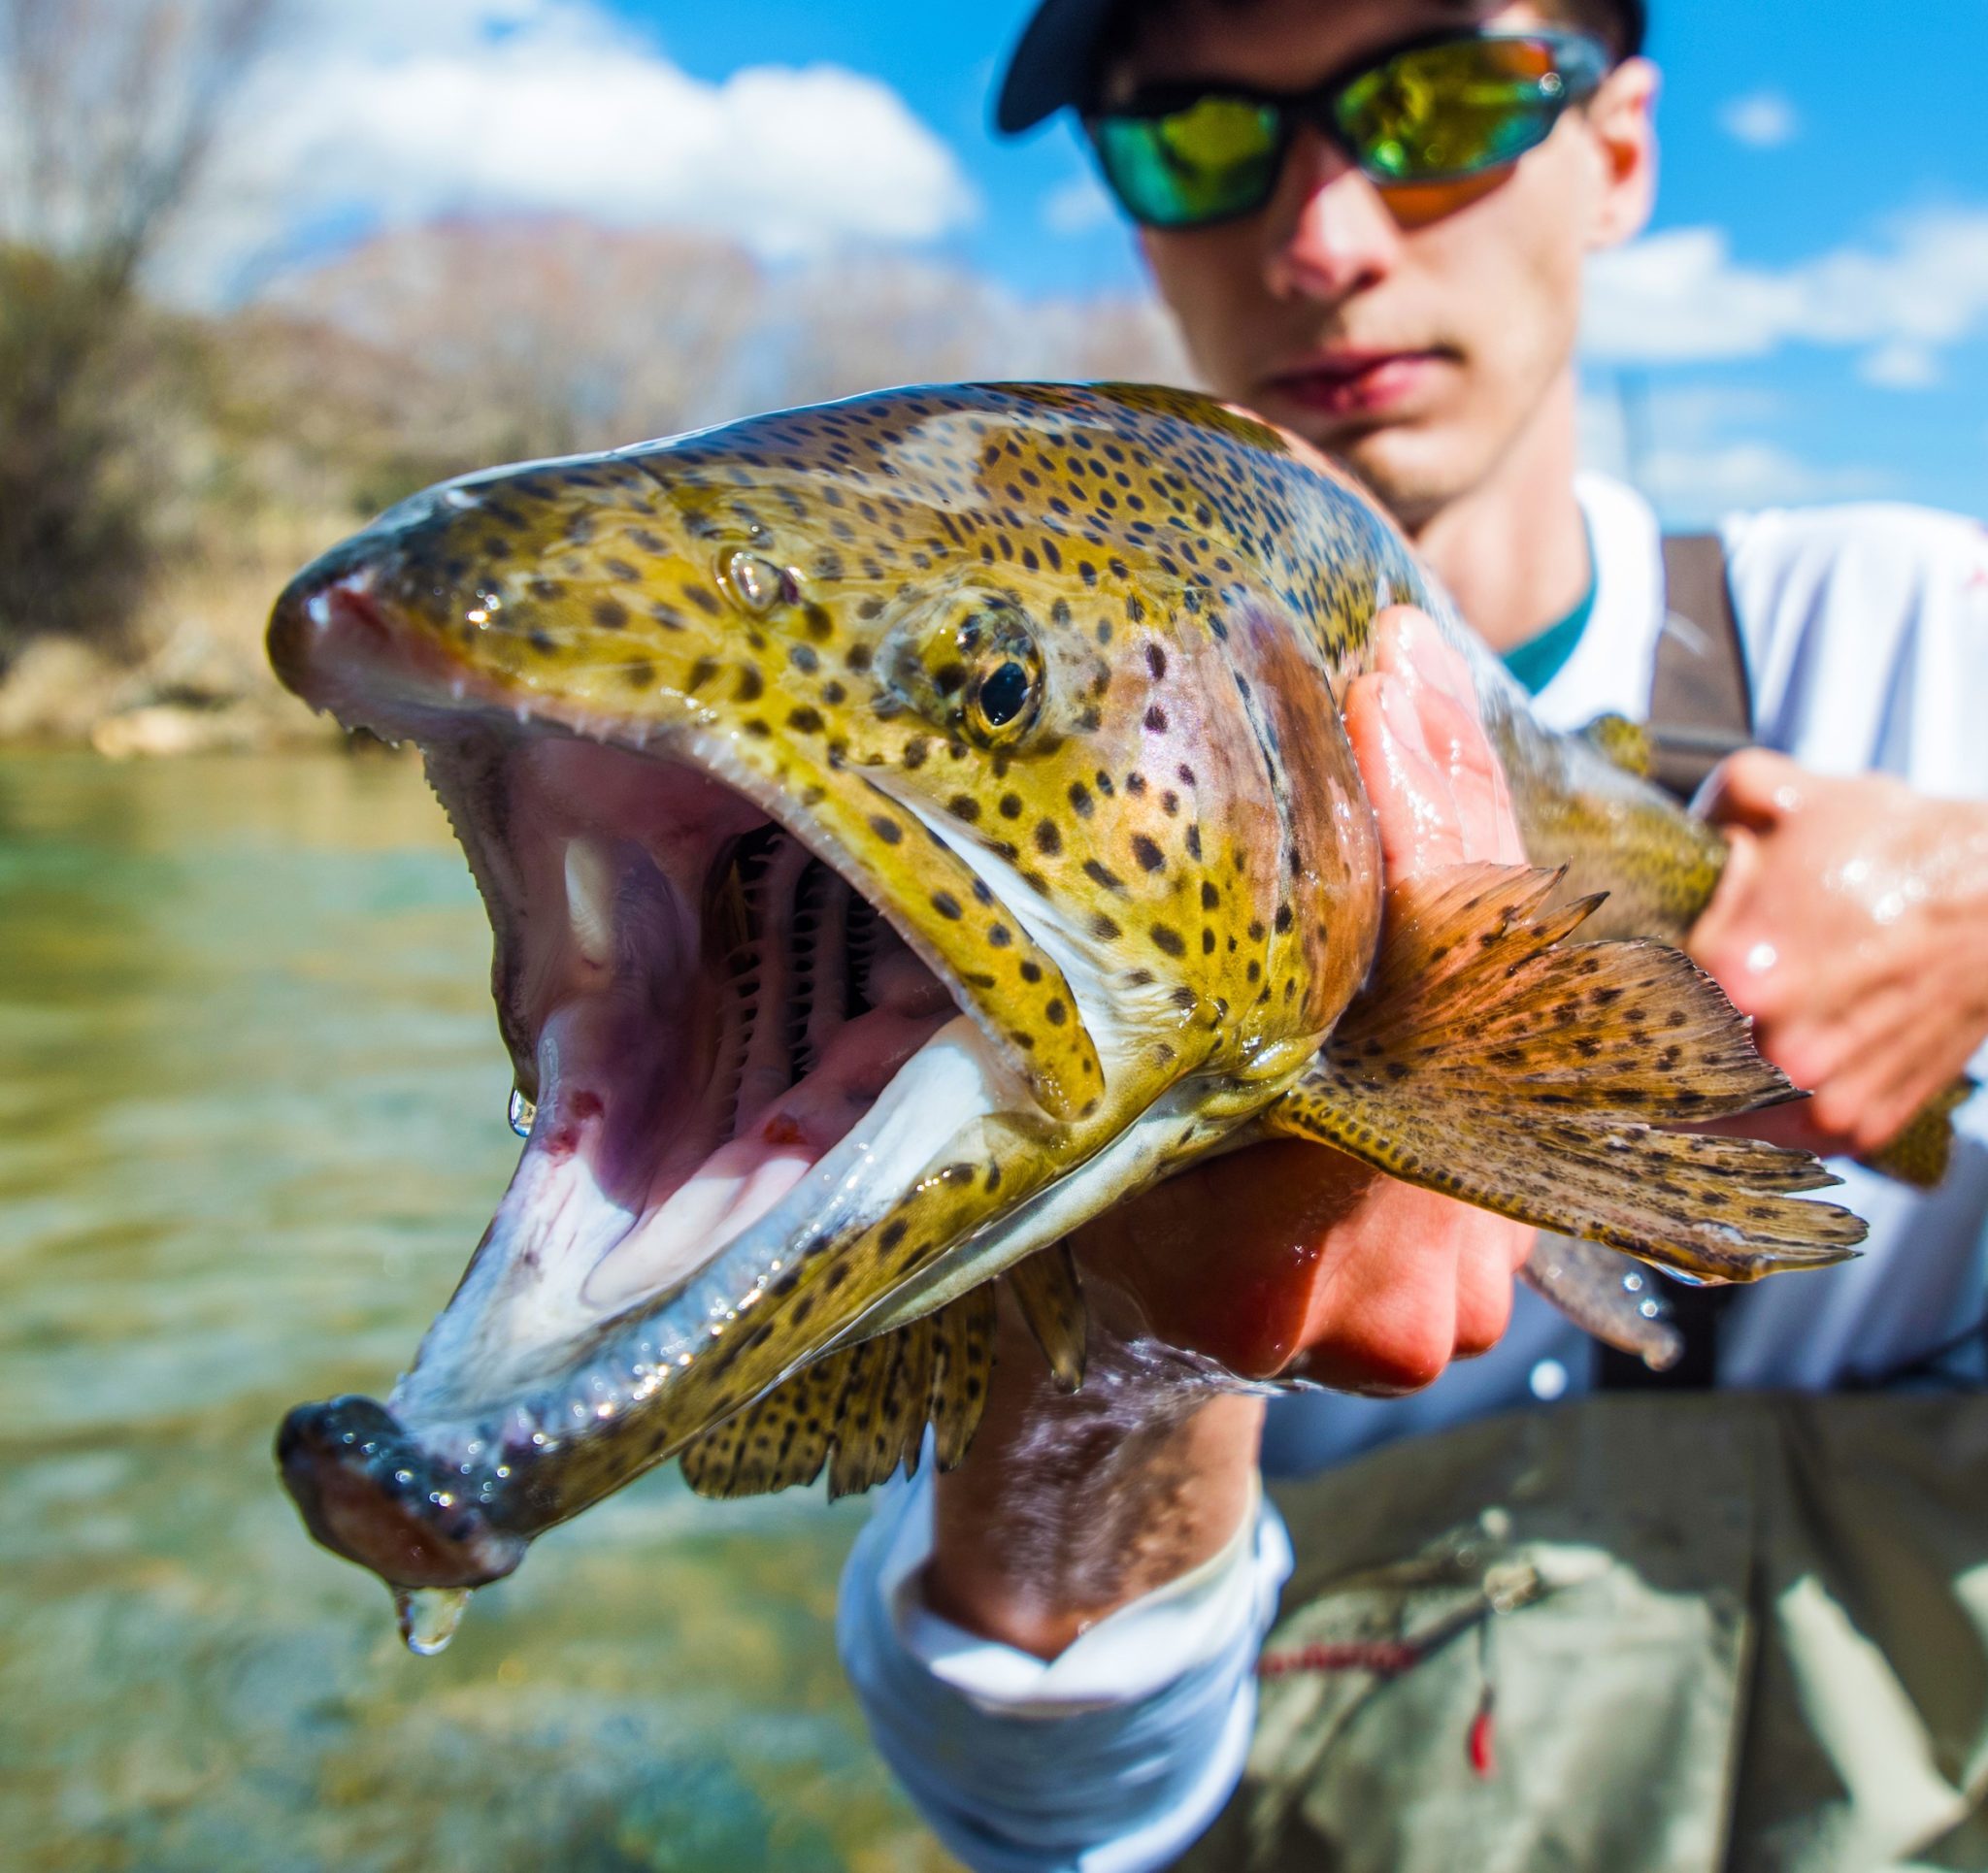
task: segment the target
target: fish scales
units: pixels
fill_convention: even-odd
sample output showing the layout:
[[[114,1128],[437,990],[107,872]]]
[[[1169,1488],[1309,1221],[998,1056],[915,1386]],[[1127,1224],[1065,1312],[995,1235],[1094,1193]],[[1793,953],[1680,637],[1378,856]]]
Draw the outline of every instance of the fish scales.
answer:
[[[499,1023],[536,1117],[515,1178],[460,1287],[390,1399],[300,1407],[279,1441],[286,1477],[317,1537],[405,1586],[466,1584],[509,1570],[533,1535],[730,1421],[694,1467],[712,1488],[830,1471],[856,1488],[914,1451],[921,1411],[956,1462],[984,1396],[991,1344],[986,1284],[1110,1205],[1211,1151],[1276,1131],[1329,1139],[1403,1175],[1722,1279],[1839,1260],[1862,1227],[1834,1206],[1790,1199],[1819,1182],[1809,1162],[1756,1145],[1679,1146],[1650,1122],[1726,1113],[1789,1096],[1706,978],[1570,938],[1579,915],[1542,908],[1551,876],[1510,873],[1467,890],[1388,881],[1339,705],[1372,659],[1372,619],[1391,602],[1430,608],[1470,660],[1531,835],[1667,931],[1716,878],[1719,841],[1594,745],[1541,731],[1516,689],[1462,631],[1391,523],[1322,461],[1248,415],[1177,390],[1042,384],[918,387],[750,419],[663,444],[464,478],[404,504],[299,577],[276,609],[270,652],[285,682],[349,724],[419,743],[492,914]],[[1068,1379],[1081,1371],[1081,1300],[1052,1262],[1024,1275],[1032,1315]],[[783,840],[845,881],[833,913]],[[847,1364],[780,1405],[779,1388],[828,1356]],[[1448,1060],[1471,1071],[1470,1104],[1443,1090]]]

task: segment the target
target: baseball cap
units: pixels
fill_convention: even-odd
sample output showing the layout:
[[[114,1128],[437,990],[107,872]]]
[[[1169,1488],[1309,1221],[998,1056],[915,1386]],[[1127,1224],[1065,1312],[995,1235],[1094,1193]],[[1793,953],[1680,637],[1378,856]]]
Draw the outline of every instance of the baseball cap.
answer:
[[[1095,71],[1098,43],[1109,21],[1125,0],[1043,0],[1028,21],[1011,58],[996,103],[995,126],[1006,135],[1028,130],[1065,107],[1087,102]],[[1647,29],[1646,0],[1612,0],[1624,19],[1624,55],[1640,52]]]

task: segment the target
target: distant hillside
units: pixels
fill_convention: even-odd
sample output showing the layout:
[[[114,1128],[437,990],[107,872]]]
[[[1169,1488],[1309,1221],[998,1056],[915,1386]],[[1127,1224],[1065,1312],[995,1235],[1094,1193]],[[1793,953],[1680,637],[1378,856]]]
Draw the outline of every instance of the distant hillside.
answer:
[[[1023,302],[965,270],[879,255],[771,270],[732,243],[693,233],[615,230],[564,218],[444,223],[381,236],[336,257],[276,277],[248,309],[213,322],[149,313],[125,364],[120,395],[144,459],[145,523],[161,552],[133,644],[120,653],[45,639],[30,620],[12,620],[13,665],[0,691],[0,737],[94,738],[108,752],[276,739],[310,727],[264,674],[258,642],[269,601],[291,570],[380,509],[437,478],[491,463],[615,445],[763,409],[819,400],[894,382],[1017,378],[1184,379],[1186,366],[1161,313],[1138,300]]]

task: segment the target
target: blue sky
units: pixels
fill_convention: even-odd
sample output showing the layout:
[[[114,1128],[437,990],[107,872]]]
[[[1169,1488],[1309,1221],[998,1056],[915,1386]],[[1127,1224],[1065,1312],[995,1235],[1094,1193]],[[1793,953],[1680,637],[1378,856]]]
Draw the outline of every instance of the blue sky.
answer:
[[[987,129],[988,92],[1027,0],[938,7],[881,0],[291,0],[301,22],[242,103],[238,130],[167,288],[212,302],[237,298],[272,261],[446,214],[572,214],[625,227],[694,225],[731,234],[766,258],[857,265],[878,248],[977,271],[1025,299],[1141,291],[1139,265],[1066,125],[1007,145]],[[1867,0],[1656,0],[1652,52],[1666,71],[1664,185],[1652,233],[1590,279],[1588,433],[1598,466],[1626,464],[1622,386],[1640,411],[1635,467],[1673,520],[1695,521],[1731,506],[1870,496],[1920,500],[1988,516],[1988,162],[1978,92],[1988,62],[1988,0],[1873,10]]]
[[[1695,504],[1681,487],[1696,461],[1738,496],[1873,494],[1928,501],[1988,515],[1988,156],[1980,89],[1988,64],[1988,0],[1874,10],[1865,1],[1656,0],[1650,51],[1664,69],[1664,179],[1654,230],[1724,229],[1734,264],[1775,277],[1847,251],[1881,262],[1896,253],[1900,224],[1911,216],[1951,217],[1961,230],[1951,236],[1969,335],[1922,358],[1893,357],[1894,375],[1930,379],[1902,386],[1868,381],[1882,342],[1820,342],[1794,332],[1756,356],[1653,364],[1641,369],[1653,450],[1668,457],[1666,504],[1688,515]],[[1027,5],[935,7],[889,0],[827,7],[806,0],[739,0],[728,8],[616,0],[689,73],[716,82],[745,63],[831,61],[880,77],[954,149],[979,199],[975,219],[938,245],[1029,292],[1080,293],[1138,284],[1137,260],[1120,229],[1077,214],[1084,163],[1076,140],[1061,126],[1017,145],[999,143],[986,128],[987,86]],[[1611,453],[1607,420],[1598,422],[1598,453]],[[1613,374],[1598,367],[1590,378],[1605,394]]]

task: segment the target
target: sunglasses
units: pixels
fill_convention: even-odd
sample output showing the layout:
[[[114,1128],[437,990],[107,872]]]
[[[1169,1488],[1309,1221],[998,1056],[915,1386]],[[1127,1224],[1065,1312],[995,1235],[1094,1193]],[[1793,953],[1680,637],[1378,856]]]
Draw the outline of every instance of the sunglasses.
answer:
[[[1261,92],[1240,87],[1178,86],[1143,93],[1123,109],[1095,112],[1084,119],[1106,182],[1132,220],[1158,229],[1193,229],[1254,214],[1271,200],[1293,136],[1301,125],[1312,125],[1381,187],[1453,183],[1509,164],[1544,141],[1565,110],[1593,96],[1609,69],[1610,55],[1599,40],[1551,30],[1456,34],[1410,44],[1298,95]]]

